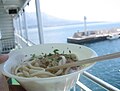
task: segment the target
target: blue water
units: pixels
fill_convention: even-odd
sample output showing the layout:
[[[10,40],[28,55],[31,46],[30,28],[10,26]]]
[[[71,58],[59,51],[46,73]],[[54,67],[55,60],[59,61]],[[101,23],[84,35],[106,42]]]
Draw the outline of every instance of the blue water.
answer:
[[[88,70],[88,72],[94,75],[107,82],[116,87],[120,89],[120,58],[116,59],[108,60],[105,61],[96,63],[93,67]],[[119,43],[120,45],[120,39],[116,39],[118,40],[111,40],[113,41],[108,40],[100,42],[89,44],[85,46],[87,46],[91,48],[96,51],[96,52],[99,56],[102,55],[116,52],[120,52],[120,48]],[[81,80],[86,85],[94,91],[106,91],[101,88],[92,83],[87,80],[84,79],[84,77],[82,77]]]
[[[108,60],[101,62],[96,63],[93,67],[88,70],[87,71],[98,77],[103,80],[120,89],[120,57],[119,59],[109,60]],[[84,29],[83,25],[71,25],[67,26],[63,26],[55,27],[44,28],[43,34],[44,32],[44,37],[45,43],[66,43],[68,37],[72,36],[74,33],[75,32],[79,31],[83,31]],[[118,52],[120,51],[120,39],[115,39],[117,40],[111,40],[113,41],[108,40],[94,43],[89,44],[85,44],[85,46],[89,47],[96,51],[96,52],[99,56],[102,55],[111,53]],[[116,28],[120,28],[120,23],[99,23],[95,24],[91,24],[87,25],[87,29],[90,30],[94,30],[107,29]],[[94,91],[105,91],[105,90],[101,88],[87,80],[82,76],[80,79],[82,82]],[[38,40],[37,29],[35,28],[30,30],[29,29],[28,34],[31,36],[28,36],[30,40],[36,43],[37,45],[39,42]],[[78,87],[77,89],[79,89]]]

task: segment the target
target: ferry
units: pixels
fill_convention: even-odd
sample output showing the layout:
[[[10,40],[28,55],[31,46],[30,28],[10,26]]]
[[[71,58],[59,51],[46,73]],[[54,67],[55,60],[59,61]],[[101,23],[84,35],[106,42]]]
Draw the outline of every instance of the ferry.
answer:
[[[119,34],[110,34],[112,35],[109,35],[108,34],[107,39],[111,40],[116,39],[118,39],[120,36]]]
[[[0,0],[0,49],[1,53],[8,53],[12,50],[19,48],[23,48],[34,45],[36,44],[32,42],[28,39],[28,33],[29,29],[27,25],[26,18],[26,9],[24,8],[28,7],[30,8],[29,4],[32,0]],[[34,2],[36,10],[37,25],[39,38],[39,44],[44,44],[43,31],[42,21],[41,18],[40,1],[41,0],[34,0]],[[91,80],[96,84],[97,84],[101,87],[110,91],[120,91],[119,89],[106,82],[99,78],[85,71],[84,71],[82,75],[83,75]],[[76,88],[76,86],[79,86],[80,90],[83,91],[93,91],[83,83],[82,84],[79,80],[75,83],[77,84],[72,89],[73,91],[77,91]],[[26,33],[24,34],[23,35],[23,30]],[[12,85],[14,84],[10,83],[8,84],[12,84]]]

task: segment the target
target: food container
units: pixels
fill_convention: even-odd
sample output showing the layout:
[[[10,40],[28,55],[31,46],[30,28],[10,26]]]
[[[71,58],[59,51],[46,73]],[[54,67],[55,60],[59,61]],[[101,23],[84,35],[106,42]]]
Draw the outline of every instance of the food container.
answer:
[[[62,43],[49,43],[51,44],[46,44],[36,45],[20,49],[14,50],[9,53],[9,59],[5,63],[3,69],[3,74],[7,76],[8,77],[16,79],[27,91],[70,91],[71,88],[75,86],[77,79],[78,81],[79,76],[83,71],[88,69],[94,65],[95,63],[90,64],[85,66],[85,67],[81,69],[66,75],[59,76],[46,78],[30,78],[20,77],[15,75],[11,73],[11,68],[16,66],[21,63],[25,60],[31,57],[30,55],[32,54],[39,55],[42,53],[47,53],[45,54],[52,53],[54,49],[58,49],[61,54],[64,50],[64,53],[68,53],[71,52],[77,55],[77,56],[79,60],[91,58],[97,56],[96,52],[93,50],[85,46],[81,45],[74,44]]]

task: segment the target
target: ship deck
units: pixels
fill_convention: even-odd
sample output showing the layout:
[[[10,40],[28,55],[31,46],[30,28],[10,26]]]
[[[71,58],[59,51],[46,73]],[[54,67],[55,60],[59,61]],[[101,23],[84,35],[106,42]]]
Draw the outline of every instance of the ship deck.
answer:
[[[23,48],[34,45],[34,43],[33,43],[29,40],[28,39],[27,33],[28,29],[26,22],[25,12],[25,7],[29,6],[30,9],[29,3],[33,0],[0,0],[0,29],[1,34],[0,43],[0,51],[3,53],[9,53],[11,51],[17,49],[15,48]],[[119,89],[111,85],[95,76],[85,71],[84,71],[82,75],[91,80],[96,84],[97,84],[101,87],[110,91],[120,91]],[[104,39],[106,36],[101,33],[102,34],[97,35],[97,33],[95,33],[96,35],[93,34],[89,36],[83,36],[79,38],[79,37],[72,38],[68,38],[69,40],[77,43],[81,41],[89,43],[88,42],[92,41],[92,42],[96,40]],[[41,13],[39,9],[39,0],[35,0],[36,11],[37,19],[38,26],[37,26],[39,33],[39,39],[41,45],[43,42],[42,26],[42,22],[40,17]],[[76,88],[77,88],[76,85],[79,86],[80,90],[81,91],[92,91],[92,89],[88,87],[82,83],[80,82],[82,81],[77,81],[75,87],[74,85],[73,91],[77,91]],[[21,23],[22,19],[24,23],[23,23],[25,30],[24,30],[26,34],[24,37],[22,34],[22,21]],[[19,86],[20,85],[15,85],[15,87],[17,86],[17,91],[19,91]],[[7,11],[11,11],[12,8],[14,12],[5,12]],[[8,83],[11,85],[13,85],[13,84]],[[13,20],[15,21],[13,24]],[[16,27],[13,26],[17,25],[16,26]],[[101,32],[100,30],[99,32]],[[115,31],[114,33],[116,33]],[[15,91],[15,89],[13,90]],[[11,14],[12,13],[14,14]],[[17,44],[17,47],[16,46]]]

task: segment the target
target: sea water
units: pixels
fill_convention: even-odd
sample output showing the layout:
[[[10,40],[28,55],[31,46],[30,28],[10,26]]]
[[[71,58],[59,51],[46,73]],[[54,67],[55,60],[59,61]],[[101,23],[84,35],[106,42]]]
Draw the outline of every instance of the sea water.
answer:
[[[116,87],[120,89],[120,58],[116,59],[108,60],[105,61],[96,63],[93,67],[88,70],[87,71],[92,74],[103,80]],[[60,26],[45,28],[43,30],[44,38],[44,42],[47,43],[66,43],[67,41],[67,37],[69,37],[73,36],[74,33],[78,31],[82,31],[84,30],[84,26],[82,25],[70,25],[66,26]],[[89,44],[85,44],[85,46],[92,48],[99,56],[102,55],[103,55],[116,52],[120,52],[120,39],[115,39],[117,40],[107,40],[99,42]],[[120,23],[94,23],[92,24],[88,24],[87,26],[87,30],[94,30],[107,29],[116,28],[120,28]],[[86,79],[82,76],[80,79],[84,84],[94,91],[106,91],[97,85]],[[37,28],[33,28],[28,31],[28,36],[31,41],[37,44],[39,43],[38,38],[37,32]],[[77,87],[77,91],[79,91],[79,87]]]
[[[103,80],[116,87],[120,89],[120,58],[118,58],[116,59],[108,60],[101,62],[96,63],[93,67],[88,70],[88,72]],[[120,48],[119,43],[120,45],[120,39],[115,39],[117,40],[108,40],[100,42],[93,43],[85,45],[93,49],[98,55],[99,56],[112,53],[119,52],[120,52]],[[81,82],[82,82],[94,91],[107,91],[103,89],[99,87],[97,87],[99,86],[92,83],[92,82],[85,79],[83,78],[85,77],[81,77]]]

